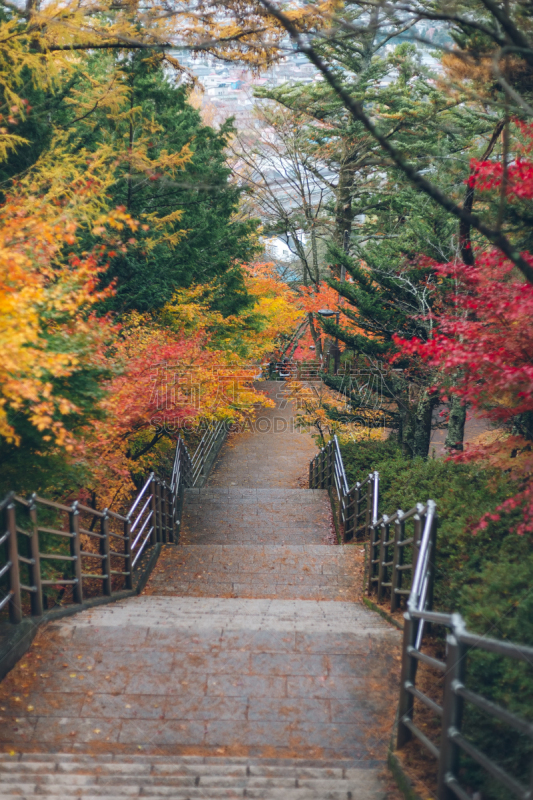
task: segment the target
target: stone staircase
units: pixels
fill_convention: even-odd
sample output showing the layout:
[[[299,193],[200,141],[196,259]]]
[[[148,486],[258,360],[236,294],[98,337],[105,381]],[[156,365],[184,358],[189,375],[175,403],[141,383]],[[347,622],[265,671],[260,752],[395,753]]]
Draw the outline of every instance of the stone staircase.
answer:
[[[355,577],[363,566],[363,547],[339,547],[331,545],[336,541],[327,491],[297,489],[215,488],[209,487],[186,490],[180,547],[166,546],[144,594],[162,595],[331,600],[356,600]]]
[[[359,602],[363,549],[357,545],[335,546],[327,492],[304,489],[302,477],[316,448],[310,438],[292,430],[290,407],[278,396],[279,384],[268,389],[279,405],[269,410],[272,434],[245,433],[228,442],[205,488],[186,491],[180,545],[165,545],[143,596],[94,608],[57,621],[40,631],[30,650],[0,685],[0,799],[48,797],[52,800],[117,800],[123,797],[167,797],[177,800],[250,797],[274,800],[385,800],[385,761],[397,696],[399,633]],[[289,421],[282,435],[275,434],[281,418]]]
[[[177,800],[240,798],[260,798],[264,800],[382,800],[384,794],[372,770],[361,768],[348,761],[317,761],[264,759],[260,761],[240,758],[156,757],[137,756],[132,758],[106,756],[30,755],[12,757],[0,754],[0,799],[45,797],[49,800],[116,800],[122,798],[168,797]]]
[[[205,489],[186,489],[182,530],[180,538],[181,545],[257,545],[266,544],[274,546],[319,544],[324,545],[331,544],[335,541],[328,539],[332,521],[328,492],[324,490],[264,488],[212,487],[208,485]]]
[[[165,596],[174,595],[204,597],[216,593],[218,597],[326,600],[358,600],[358,593],[353,577],[363,570],[363,554],[359,549],[316,545],[286,545],[283,549],[267,545],[197,546],[181,546],[178,551],[170,547],[165,547],[145,594]]]

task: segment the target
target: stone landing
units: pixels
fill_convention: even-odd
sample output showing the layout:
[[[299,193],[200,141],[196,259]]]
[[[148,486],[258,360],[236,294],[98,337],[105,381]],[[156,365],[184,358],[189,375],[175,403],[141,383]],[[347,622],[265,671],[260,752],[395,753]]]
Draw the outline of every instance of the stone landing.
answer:
[[[38,637],[28,656],[4,679],[0,700],[2,709],[1,743],[15,752],[42,752],[261,757],[349,760],[352,766],[374,768],[384,760],[395,699],[398,633],[369,610],[355,603],[291,600],[264,600],[151,596],[130,600],[90,610],[49,626]]]

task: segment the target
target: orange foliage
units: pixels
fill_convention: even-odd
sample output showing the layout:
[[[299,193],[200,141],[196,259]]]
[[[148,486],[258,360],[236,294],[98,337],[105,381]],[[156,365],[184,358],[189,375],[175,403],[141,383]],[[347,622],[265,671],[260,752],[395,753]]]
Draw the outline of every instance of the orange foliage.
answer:
[[[85,431],[77,447],[76,458],[88,464],[94,487],[98,487],[99,503],[107,505],[128,497],[133,488],[131,473],[147,472],[164,450],[172,449],[182,430],[205,422],[223,419],[240,420],[252,412],[255,404],[270,405],[271,401],[251,386],[258,369],[237,362],[225,352],[209,349],[209,337],[204,330],[184,335],[156,326],[149,317],[133,315],[114,345],[113,362],[116,374],[108,381],[106,396],[101,406],[105,413],[104,418],[93,422]]]
[[[96,321],[90,312],[92,307],[104,297],[96,288],[99,276],[105,268],[103,261],[105,249],[78,257],[67,257],[61,252],[75,241],[76,224],[52,208],[30,215],[21,201],[11,197],[0,211],[0,345],[2,352],[0,367],[0,435],[10,442],[18,443],[19,437],[9,419],[9,414],[22,412],[43,436],[44,441],[70,446],[63,418],[79,411],[64,391],[53,391],[52,378],[67,379],[97,358],[110,327],[108,320]],[[131,222],[127,216],[118,211],[102,220],[104,225],[109,222],[121,225]]]
[[[357,334],[358,329],[353,322],[343,311],[343,305],[338,301],[340,300],[338,292],[324,281],[318,283],[318,291],[311,287],[301,287],[301,304],[303,309],[308,313],[312,313],[318,318],[320,318],[319,311],[326,309],[339,312],[339,326],[350,329]],[[325,341],[326,335],[321,328],[317,325],[317,332],[322,343]],[[302,340],[302,344],[309,346],[310,342],[308,344],[309,334],[306,339]],[[343,350],[343,343],[340,341],[339,345]]]
[[[194,286],[189,289],[178,291],[171,302],[162,311],[162,321],[178,333],[196,334],[202,331],[209,333],[209,347],[213,350],[221,350],[228,354],[233,353],[232,362],[249,359],[256,361],[277,351],[282,338],[291,336],[303,313],[298,295],[284,283],[274,269],[272,263],[243,264],[245,288],[254,301],[253,305],[240,312],[226,317],[211,308],[211,303],[218,290],[217,282]]]

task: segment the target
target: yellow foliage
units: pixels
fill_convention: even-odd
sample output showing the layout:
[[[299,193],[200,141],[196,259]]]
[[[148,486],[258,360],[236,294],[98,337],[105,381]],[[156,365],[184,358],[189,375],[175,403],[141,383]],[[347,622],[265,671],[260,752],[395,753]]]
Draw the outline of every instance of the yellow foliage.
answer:
[[[295,381],[290,381],[289,386],[291,397],[296,404],[297,410],[296,419],[298,424],[305,428],[314,429],[316,438],[320,446],[324,446],[331,438],[336,435],[343,439],[353,440],[382,439],[384,435],[384,430],[381,426],[373,427],[349,421],[349,417],[352,412],[346,407],[346,399],[338,392],[331,389],[321,382],[306,383]],[[372,413],[366,412],[366,416],[369,422],[380,422],[381,414],[377,411]]]
[[[9,413],[23,412],[39,432],[46,432],[46,440],[61,445],[68,444],[67,432],[61,418],[77,410],[73,403],[59,391],[54,392],[51,379],[67,378],[79,370],[88,359],[97,360],[100,344],[109,326],[104,319],[97,325],[93,323],[89,314],[91,307],[102,299],[103,294],[95,290],[95,283],[102,268],[93,255],[72,259],[65,258],[63,250],[75,240],[76,224],[53,206],[48,208],[48,215],[37,213],[29,214],[24,204],[15,198],[7,201],[0,211],[0,347],[2,354],[0,365],[0,434],[8,441],[17,443],[18,437],[9,419]]]
[[[210,334],[211,347],[234,353],[236,358],[252,359],[258,361],[276,350],[282,338],[290,336],[304,314],[297,295],[281,280],[270,264],[243,265],[246,289],[255,301],[253,306],[237,314],[226,317],[211,308],[217,289],[216,281],[206,285],[194,286],[189,289],[177,291],[172,300],[162,311],[161,319],[175,330],[192,335],[204,329]]]

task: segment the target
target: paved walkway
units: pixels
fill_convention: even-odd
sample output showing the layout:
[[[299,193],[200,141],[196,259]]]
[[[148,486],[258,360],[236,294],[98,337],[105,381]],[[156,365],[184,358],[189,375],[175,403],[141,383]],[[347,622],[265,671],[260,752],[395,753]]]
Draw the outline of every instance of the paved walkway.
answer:
[[[258,385],[276,404],[276,408],[261,408],[253,425],[253,430],[245,426],[243,432],[231,435],[213,469],[208,482],[208,487],[230,487],[234,486],[252,488],[308,488],[308,463],[316,454],[317,448],[311,436],[298,430],[295,423],[294,409],[288,398],[286,386],[283,382],[265,381]]]
[[[0,796],[100,797],[166,795],[178,800],[196,797],[327,798],[371,800],[385,797],[382,773],[396,703],[399,634],[356,600],[360,591],[361,548],[333,546],[327,494],[298,487],[316,448],[310,438],[286,428],[276,433],[272,423],[269,432],[247,432],[234,436],[225,446],[206,489],[187,491],[182,545],[166,547],[143,596],[74,615],[41,630],[29,653],[1,684],[0,749],[13,754],[0,758]],[[264,418],[290,421],[292,410],[280,402]],[[267,387],[273,395],[280,384]]]

